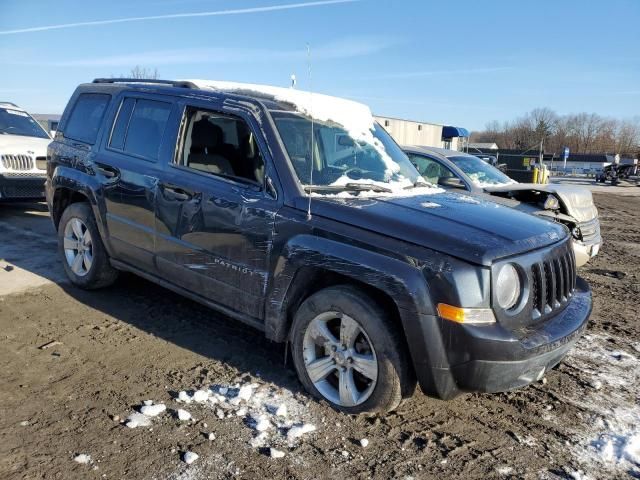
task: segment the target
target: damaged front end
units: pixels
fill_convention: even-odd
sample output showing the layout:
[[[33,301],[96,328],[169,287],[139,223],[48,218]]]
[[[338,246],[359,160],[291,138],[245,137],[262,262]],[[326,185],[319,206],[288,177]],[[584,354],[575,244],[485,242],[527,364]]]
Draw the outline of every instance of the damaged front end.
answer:
[[[514,184],[485,188],[485,192],[495,197],[514,202],[512,207],[566,225],[572,236],[577,266],[582,266],[598,254],[602,241],[597,209],[593,201],[591,191],[585,188],[562,185]]]

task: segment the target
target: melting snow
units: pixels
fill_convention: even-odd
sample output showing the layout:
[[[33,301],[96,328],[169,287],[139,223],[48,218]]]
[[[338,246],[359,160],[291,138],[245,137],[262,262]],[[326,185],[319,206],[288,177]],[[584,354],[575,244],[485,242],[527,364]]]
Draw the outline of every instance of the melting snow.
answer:
[[[200,403],[204,402],[209,398],[209,394],[207,391],[201,390],[197,390],[193,395],[193,400]]]
[[[274,448],[270,448],[270,454],[271,458],[277,459],[278,458],[282,458],[285,456],[285,452],[278,450]]]
[[[380,154],[389,173],[399,172],[399,165],[390,158],[381,142],[374,137],[375,121],[371,111],[368,106],[354,101],[331,96],[292,89],[261,85],[221,81],[199,80],[189,80],[202,88],[206,88],[240,93],[245,92],[255,92],[270,96],[279,101],[285,102],[293,105],[297,111],[320,122],[326,122],[331,121],[341,125],[354,140],[372,145]]]
[[[81,464],[88,464],[92,462],[91,456],[87,454],[79,454],[73,458],[74,461]]]
[[[135,412],[128,416],[126,420],[125,424],[128,428],[147,427],[152,424],[151,419],[147,416],[141,413]]]
[[[183,461],[189,465],[196,461],[199,457],[199,455],[194,452],[190,451],[188,451],[184,453],[183,457]]]
[[[577,442],[571,446],[575,457],[587,473],[592,473],[596,478],[604,476],[616,476],[627,472],[640,477],[640,408],[637,403],[640,383],[640,360],[630,353],[614,349],[610,338],[602,335],[592,334],[584,336],[564,362],[593,377],[589,380],[589,389],[579,399],[571,398],[565,399],[567,403],[578,407],[590,416],[579,428],[576,434]],[[580,478],[588,478],[580,472]]]
[[[145,405],[141,407],[140,412],[144,415],[150,417],[155,417],[167,410],[165,404],[148,404],[150,405],[145,404]]]
[[[187,421],[192,419],[192,418],[191,414],[187,411],[183,409],[178,409],[177,412],[178,419],[182,421]]]

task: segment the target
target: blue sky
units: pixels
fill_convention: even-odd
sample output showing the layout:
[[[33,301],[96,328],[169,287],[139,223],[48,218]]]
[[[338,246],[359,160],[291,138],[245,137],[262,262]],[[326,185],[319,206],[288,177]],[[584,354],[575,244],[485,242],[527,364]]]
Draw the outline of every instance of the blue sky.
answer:
[[[291,74],[296,74],[301,90],[309,87],[306,46],[309,42],[312,52],[312,78],[314,91],[351,98],[369,104],[375,113],[479,129],[491,120],[508,120],[537,107],[549,107],[562,114],[586,111],[619,118],[640,117],[640,0],[439,1],[415,0],[115,0],[95,2],[86,0],[0,0],[0,100],[14,101],[34,113],[60,113],[76,85],[96,77],[126,74],[136,65],[158,69],[162,78],[207,78],[288,86]]]

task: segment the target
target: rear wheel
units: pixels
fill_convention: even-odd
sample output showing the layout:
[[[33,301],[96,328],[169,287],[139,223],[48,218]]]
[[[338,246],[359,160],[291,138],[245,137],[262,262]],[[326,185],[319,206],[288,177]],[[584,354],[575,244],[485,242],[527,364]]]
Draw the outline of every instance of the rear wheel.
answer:
[[[394,326],[390,324],[381,308],[363,292],[350,286],[339,286],[325,289],[313,295],[302,304],[295,316],[291,339],[294,363],[300,379],[307,390],[315,396],[325,400],[336,409],[352,414],[368,412],[385,412],[395,409],[402,400],[403,392],[412,391],[415,386],[403,346]]]
[[[63,212],[58,229],[58,241],[59,251],[65,271],[72,283],[82,288],[89,289],[95,289],[104,287],[113,283],[117,277],[118,273],[110,264],[108,255],[103,244],[90,206],[85,202],[72,204]]]

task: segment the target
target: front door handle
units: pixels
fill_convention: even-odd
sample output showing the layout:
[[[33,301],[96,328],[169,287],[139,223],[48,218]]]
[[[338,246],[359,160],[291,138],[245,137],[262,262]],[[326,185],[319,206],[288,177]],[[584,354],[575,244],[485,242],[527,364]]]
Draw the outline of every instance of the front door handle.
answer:
[[[116,168],[108,165],[97,163],[96,164],[96,168],[101,174],[110,179],[116,178],[119,174],[119,170]]]
[[[172,197],[177,200],[182,201],[187,201],[193,198],[193,194],[179,187],[171,185],[164,184],[160,186],[164,189],[162,190],[169,192]]]

